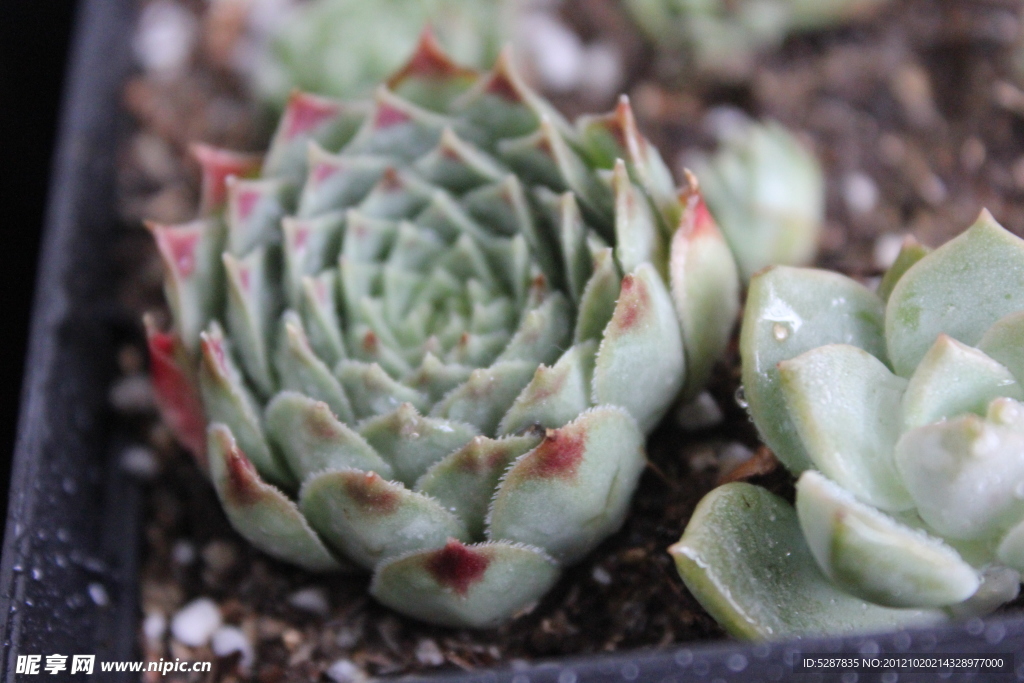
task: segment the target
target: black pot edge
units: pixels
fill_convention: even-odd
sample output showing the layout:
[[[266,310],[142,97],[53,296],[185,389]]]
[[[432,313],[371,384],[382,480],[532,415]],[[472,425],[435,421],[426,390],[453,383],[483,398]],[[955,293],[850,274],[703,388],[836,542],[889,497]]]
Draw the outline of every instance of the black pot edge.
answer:
[[[130,65],[128,36],[134,23],[134,3],[129,0],[81,0],[78,5],[51,178],[12,472],[8,512],[0,570],[0,678],[15,681],[17,654],[66,655],[68,667],[74,654],[94,654],[97,661],[130,660],[136,656],[138,535],[141,504],[139,489],[117,468],[106,398],[109,382],[114,377],[115,309],[108,247],[116,231],[114,192],[115,144],[123,115],[119,113],[120,89]],[[128,676],[102,675],[103,680],[129,680]]]
[[[16,654],[96,654],[98,662],[138,658],[136,639],[138,616],[137,579],[141,505],[140,490],[116,465],[117,437],[108,427],[106,389],[113,375],[110,282],[103,282],[104,245],[114,234],[113,182],[121,84],[130,67],[129,42],[135,0],[81,0],[72,50],[36,295],[0,577],[0,640],[5,681],[14,682]],[[401,678],[452,683],[627,681],[731,681],[804,679],[794,668],[799,653],[859,655],[933,653],[1002,654],[1024,652],[1024,616],[1007,615],[931,629],[880,635],[759,644],[728,642],[677,644],[664,648],[566,658],[495,670]],[[900,674],[899,681],[936,679],[934,673]],[[839,680],[840,673],[823,672],[819,680]],[[875,673],[860,673],[859,681],[880,680]],[[82,458],[67,459],[68,452],[82,452]],[[33,569],[42,570],[41,580],[34,579]]]

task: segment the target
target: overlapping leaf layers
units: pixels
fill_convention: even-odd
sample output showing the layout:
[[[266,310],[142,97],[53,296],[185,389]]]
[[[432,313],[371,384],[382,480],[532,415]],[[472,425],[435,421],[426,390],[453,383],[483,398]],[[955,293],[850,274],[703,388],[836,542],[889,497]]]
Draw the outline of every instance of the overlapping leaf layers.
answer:
[[[791,471],[798,475],[795,510],[780,498],[750,484],[732,484],[713,491],[701,502],[680,542],[673,549],[682,578],[710,612],[733,634],[758,638],[891,628],[989,611],[1017,595],[1024,558],[1024,243],[984,213],[965,233],[931,253],[909,240],[875,294],[844,275],[817,270],[775,267],[753,278],[741,334],[744,385],[751,413],[764,440]]]
[[[505,55],[483,76],[450,63],[427,34],[412,59],[365,107],[303,94],[293,95],[257,179],[239,179],[257,168],[250,158],[205,148],[197,150],[205,172],[204,217],[190,224],[152,228],[167,269],[166,289],[175,324],[167,334],[149,325],[154,382],[169,423],[194,452],[202,453],[225,510],[238,531],[263,551],[313,570],[333,570],[349,563],[374,572],[371,594],[400,612],[441,624],[493,626],[533,603],[554,583],[561,567],[579,559],[621,524],[644,463],[643,440],[680,392],[695,393],[725,343],[738,305],[736,265],[692,184],[678,195],[660,155],[639,135],[625,99],[611,115],[582,118],[573,126],[524,85]],[[189,372],[197,366],[199,394],[193,390]]]

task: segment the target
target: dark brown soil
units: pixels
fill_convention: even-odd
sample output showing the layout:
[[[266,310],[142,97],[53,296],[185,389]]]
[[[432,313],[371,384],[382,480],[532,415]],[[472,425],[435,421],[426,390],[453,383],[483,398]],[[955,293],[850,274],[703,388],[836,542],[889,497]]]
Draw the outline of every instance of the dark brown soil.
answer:
[[[807,138],[823,162],[828,178],[827,224],[819,263],[859,276],[877,276],[879,237],[909,232],[933,247],[963,230],[984,206],[1007,228],[1024,235],[1024,91],[1012,67],[1022,5],[1011,0],[896,0],[873,18],[858,25],[789,39],[780,49],[761,57],[748,81],[726,85],[695,79],[683,66],[658,57],[612,0],[580,0],[567,3],[563,14],[585,40],[600,37],[616,41],[625,56],[630,93],[644,129],[671,162],[684,150],[713,145],[701,122],[709,108],[726,103],[780,121]],[[725,420],[705,431],[684,432],[669,418],[649,441],[650,461],[625,528],[569,572],[533,612],[494,632],[475,632],[429,627],[387,611],[365,596],[366,577],[317,577],[272,560],[249,548],[230,528],[207,481],[152,416],[125,416],[125,424],[150,446],[156,470],[149,487],[142,597],[143,613],[170,617],[184,604],[203,595],[219,602],[226,623],[238,625],[256,649],[250,678],[264,682],[321,680],[332,663],[346,658],[371,676],[453,668],[472,669],[549,656],[601,652],[724,637],[721,631],[685,590],[665,550],[681,533],[697,501],[719,478],[720,455],[731,443],[757,450],[757,434],[734,398],[738,385],[738,359],[734,349],[718,368],[711,392]],[[186,75],[166,83],[139,75],[125,86],[125,104],[138,123],[123,145],[121,206],[126,226],[118,251],[124,262],[123,304],[133,315],[160,306],[160,270],[141,219],[169,222],[191,219],[197,199],[197,170],[187,156],[188,143],[197,140],[246,150],[263,147],[270,119],[247,99],[233,74],[218,61],[218,40],[231,28],[230,17],[205,17],[201,44]],[[238,656],[217,659],[207,648],[190,649],[159,630],[155,616],[140,639],[146,657],[216,660],[212,677],[161,680],[239,680]],[[312,587],[328,598],[324,613],[297,608],[288,601],[298,590]],[[850,194],[852,178],[867,178],[878,194],[869,208]],[[129,377],[142,369],[141,342],[121,351],[122,368]],[[780,468],[753,479],[791,496],[789,477]],[[570,115],[592,107],[568,96],[556,100]],[[772,461],[761,458],[751,472],[771,470]],[[198,14],[208,4],[187,2]]]

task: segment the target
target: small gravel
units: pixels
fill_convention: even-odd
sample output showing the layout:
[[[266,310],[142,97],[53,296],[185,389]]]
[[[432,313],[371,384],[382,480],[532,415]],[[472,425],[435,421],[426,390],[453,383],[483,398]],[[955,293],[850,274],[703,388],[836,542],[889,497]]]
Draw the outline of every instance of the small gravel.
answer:
[[[221,612],[216,602],[206,596],[192,601],[175,614],[171,623],[171,632],[174,638],[185,645],[196,647],[206,645],[215,631],[219,628],[222,622]]]

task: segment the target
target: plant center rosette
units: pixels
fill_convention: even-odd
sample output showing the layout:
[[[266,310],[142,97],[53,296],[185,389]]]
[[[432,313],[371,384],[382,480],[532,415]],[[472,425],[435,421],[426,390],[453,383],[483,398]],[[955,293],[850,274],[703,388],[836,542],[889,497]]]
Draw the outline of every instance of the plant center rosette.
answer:
[[[644,463],[644,439],[678,395],[694,396],[726,343],[738,305],[736,267],[692,180],[678,191],[657,151],[639,134],[625,98],[611,114],[568,122],[521,81],[506,53],[486,75],[454,65],[426,33],[411,60],[364,104],[343,103],[300,92],[293,94],[264,160],[202,146],[195,151],[203,170],[202,217],[188,224],[150,227],[163,257],[173,326],[166,332],[147,321],[153,381],[165,419],[208,471],[229,519],[241,534],[266,553],[318,572],[353,567],[373,572],[371,594],[402,613],[436,623],[489,628],[534,604],[555,582],[561,568],[578,560],[622,524]]]
[[[717,488],[699,504],[680,542],[671,549],[685,583],[727,630],[743,637],[771,638],[856,631],[877,631],[990,612],[1018,595],[1024,553],[1024,244],[985,212],[965,233],[932,252],[909,240],[875,292],[840,274],[817,270],[775,266],[752,278],[741,334],[744,388],[751,414],[763,439],[798,478],[795,507],[764,489],[744,483]]]

